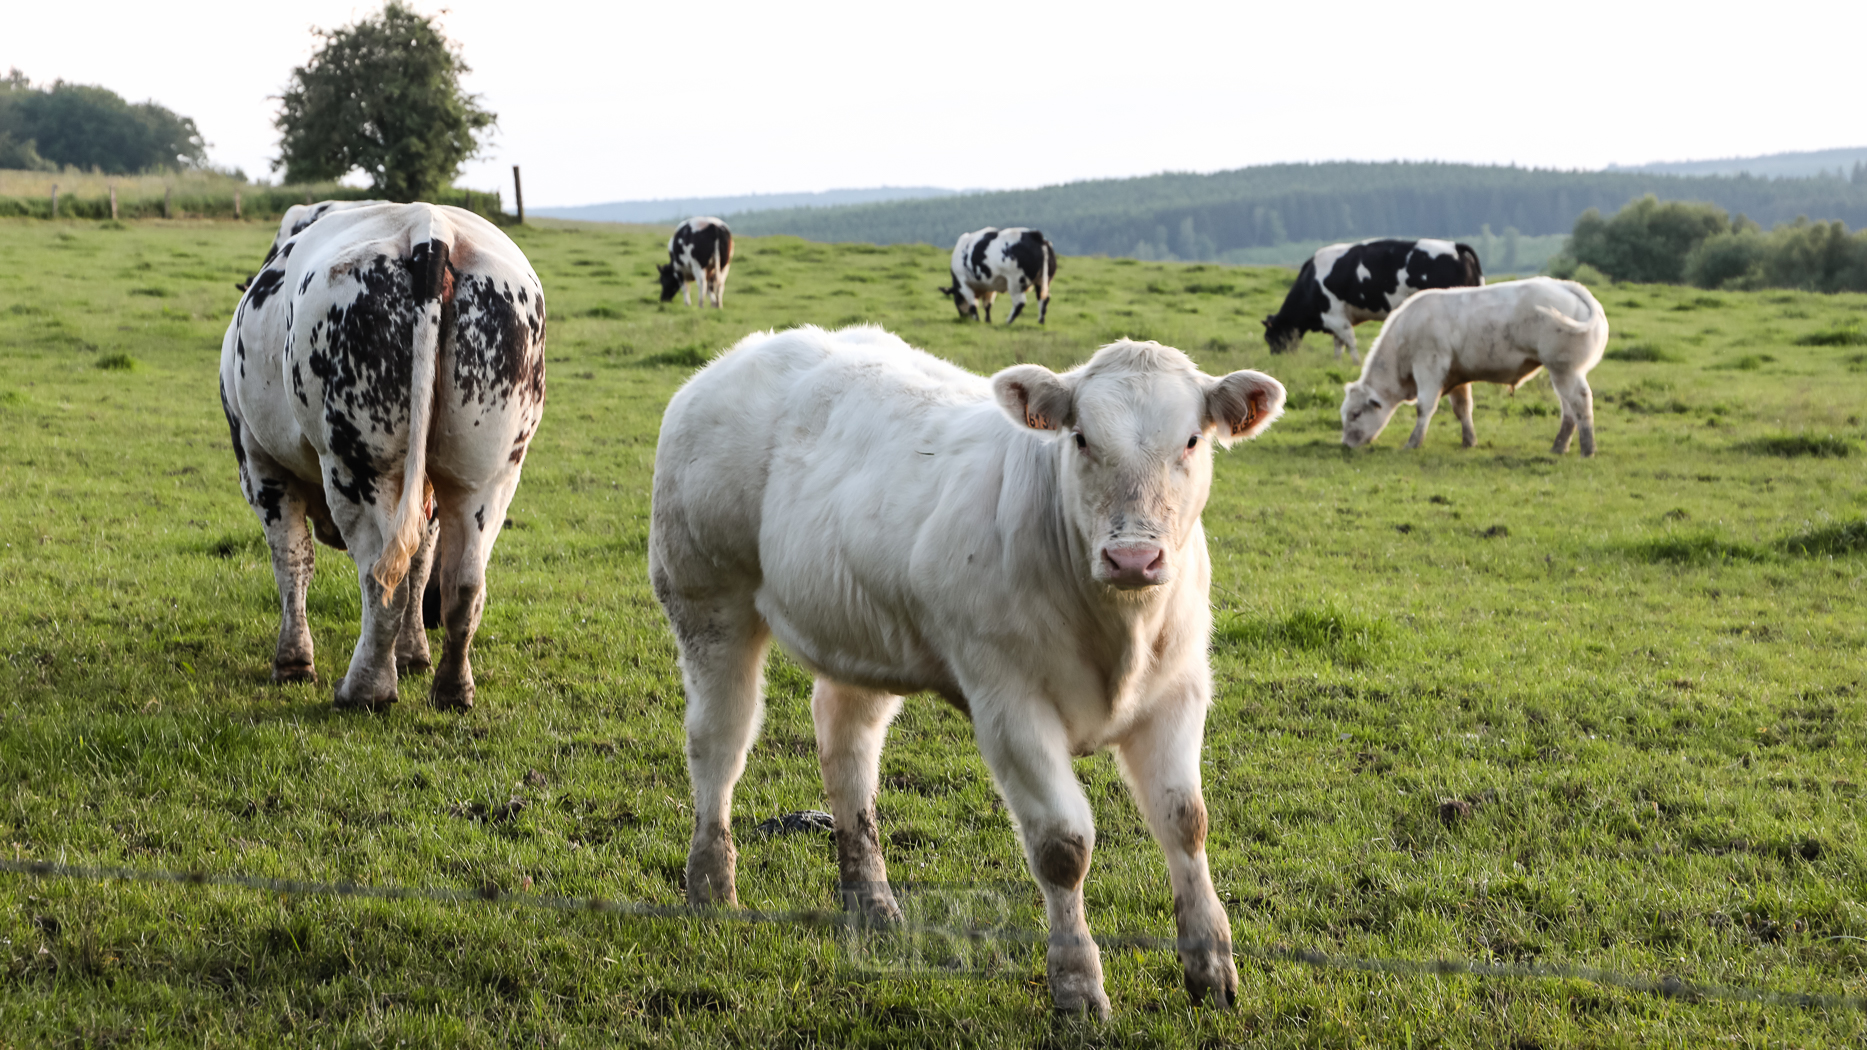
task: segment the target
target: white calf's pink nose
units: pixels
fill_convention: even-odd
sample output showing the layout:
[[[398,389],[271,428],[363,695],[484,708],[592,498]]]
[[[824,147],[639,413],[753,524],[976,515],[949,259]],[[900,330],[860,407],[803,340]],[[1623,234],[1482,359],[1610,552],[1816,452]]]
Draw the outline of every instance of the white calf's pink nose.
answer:
[[[1164,550],[1153,546],[1126,546],[1122,547],[1105,547],[1101,552],[1109,582],[1121,587],[1139,587],[1157,584],[1161,581],[1165,568]]]

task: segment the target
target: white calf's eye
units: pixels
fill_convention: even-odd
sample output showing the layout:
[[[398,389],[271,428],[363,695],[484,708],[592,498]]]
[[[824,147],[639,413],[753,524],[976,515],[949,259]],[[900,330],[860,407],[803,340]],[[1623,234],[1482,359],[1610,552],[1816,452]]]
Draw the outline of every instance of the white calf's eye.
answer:
[[[1087,444],[1084,435],[1079,432],[1074,435],[1075,444],[1078,448],[1086,450]]]
[[[1198,441],[1198,436],[1196,435],[1190,437],[1185,447],[1189,450],[1193,449],[1196,445]]]

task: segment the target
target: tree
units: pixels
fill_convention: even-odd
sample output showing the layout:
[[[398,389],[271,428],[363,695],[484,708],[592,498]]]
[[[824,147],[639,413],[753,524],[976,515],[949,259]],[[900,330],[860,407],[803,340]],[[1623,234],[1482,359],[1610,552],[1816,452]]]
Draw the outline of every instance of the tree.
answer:
[[[479,106],[479,96],[463,93],[458,79],[470,70],[433,20],[391,0],[377,16],[335,31],[314,30],[325,42],[306,66],[294,69],[276,125],[281,133],[281,155],[274,168],[284,168],[286,182],[333,181],[359,169],[369,175],[374,192],[393,200],[416,200],[450,182],[464,163],[482,149],[481,133],[495,124],[497,115]]]
[[[151,101],[132,105],[108,88],[57,81],[47,88],[33,89],[24,74],[14,68],[0,84],[0,167],[37,168],[72,166],[115,174],[206,165],[206,145],[192,120]]]

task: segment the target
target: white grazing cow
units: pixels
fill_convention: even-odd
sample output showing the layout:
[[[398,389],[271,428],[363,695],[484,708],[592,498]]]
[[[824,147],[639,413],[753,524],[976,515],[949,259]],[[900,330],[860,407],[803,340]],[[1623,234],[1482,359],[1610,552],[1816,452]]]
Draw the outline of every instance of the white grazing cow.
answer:
[[[1610,332],[1601,304],[1579,283],[1540,277],[1492,285],[1424,290],[1414,294],[1390,317],[1367,356],[1360,378],[1346,385],[1341,411],[1343,444],[1358,448],[1378,436],[1399,404],[1417,401],[1418,420],[1405,448],[1419,448],[1441,396],[1449,393],[1466,448],[1475,444],[1470,383],[1476,381],[1507,385],[1512,389],[1545,367],[1562,405],[1561,425],[1552,451],[1566,453],[1572,433],[1580,428],[1580,454],[1591,457],[1595,450],[1592,394],[1585,376],[1601,359]]]
[[[396,701],[398,673],[426,669],[431,659],[419,600],[431,566],[439,573],[440,612],[447,636],[431,694],[437,707],[471,707],[475,690],[467,651],[483,610],[485,565],[518,482],[524,454],[542,416],[545,394],[545,309],[540,281],[517,246],[486,220],[462,209],[415,203],[331,209],[286,239],[251,282],[224,337],[219,386],[244,494],[265,530],[281,600],[282,624],[273,666],[274,681],[315,680],[305,602],[314,560],[312,536],[349,553],[359,567],[363,626],[347,672],[334,691],[336,706],[380,708]]]
[[[765,646],[773,637],[817,675],[812,704],[821,768],[834,814],[844,900],[870,921],[898,919],[880,850],[875,808],[883,734],[908,692],[934,691],[971,716],[978,745],[1021,834],[1026,860],[1047,902],[1050,990],[1058,1008],[1107,1014],[1099,955],[1085,919],[1083,888],[1095,839],[1091,810],[1070,759],[1111,746],[1168,863],[1184,974],[1191,995],[1229,1006],[1237,992],[1229,923],[1208,874],[1199,757],[1211,687],[1208,659],[1210,566],[1200,518],[1213,474],[1212,448],[1261,433],[1283,410],[1283,386],[1255,370],[1207,377],[1182,352],[1154,343],[1116,342],[1064,375],[1027,363],[981,378],[926,354],[874,326],[830,332],[811,327],[751,335],[699,373],[670,400],[657,449],[648,557],[651,582],[676,634],[687,697],[687,751],[696,809],[685,892],[693,905],[737,903],[729,804],[761,718]]]

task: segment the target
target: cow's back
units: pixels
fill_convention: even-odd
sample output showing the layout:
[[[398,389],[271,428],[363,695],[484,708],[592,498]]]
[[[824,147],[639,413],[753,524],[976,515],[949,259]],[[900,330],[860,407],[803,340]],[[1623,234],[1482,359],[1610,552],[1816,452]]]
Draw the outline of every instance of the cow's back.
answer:
[[[879,328],[855,328],[832,333],[810,326],[777,333],[751,335],[698,373],[671,400],[663,420],[656,457],[651,549],[669,557],[673,541],[711,557],[744,562],[759,547],[764,511],[772,499],[767,486],[775,473],[790,486],[857,473],[918,416],[940,405],[966,401],[990,404],[989,385],[983,380],[914,349]]]

